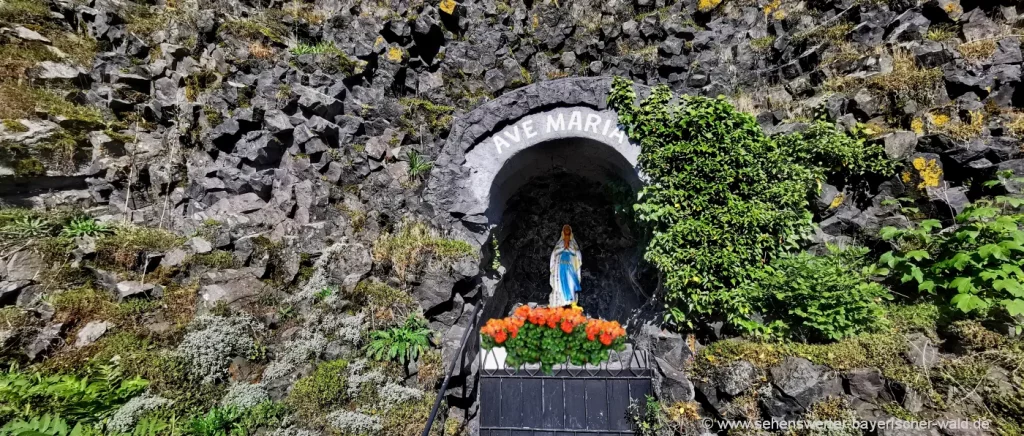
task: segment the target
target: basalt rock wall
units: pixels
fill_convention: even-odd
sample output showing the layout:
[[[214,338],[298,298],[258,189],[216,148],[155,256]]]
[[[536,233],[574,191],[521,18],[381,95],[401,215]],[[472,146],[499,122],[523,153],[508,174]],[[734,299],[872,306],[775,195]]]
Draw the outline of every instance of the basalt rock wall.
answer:
[[[444,232],[461,217],[450,216],[448,186],[425,186],[440,174],[457,181],[471,138],[484,138],[534,111],[575,104],[602,110],[609,76],[625,76],[643,87],[665,84],[678,93],[727,97],[773,134],[798,130],[819,115],[870,135],[892,158],[906,162],[905,171],[863,187],[825,186],[814,204],[823,240],[874,239],[880,227],[903,219],[887,199],[912,196],[938,215],[948,217],[973,200],[975,184],[1006,169],[1024,175],[1021,140],[1024,130],[1021,40],[1024,7],[1014,1],[902,0],[712,0],[669,2],[663,0],[539,2],[512,1],[370,2],[327,0],[292,2],[185,0],[136,3],[125,0],[45,0],[45,12],[8,13],[0,27],[0,45],[45,53],[37,59],[7,61],[12,68],[3,76],[4,98],[20,87],[49,90],[64,102],[96,112],[69,111],[40,99],[0,124],[0,200],[4,205],[42,208],[79,207],[100,218],[194,234],[211,220],[224,224],[192,251],[229,250],[242,266],[229,276],[211,277],[203,298],[231,303],[249,298],[270,274],[253,241],[260,235],[280,246],[284,257],[272,272],[277,280],[292,284],[334,244],[344,244],[331,276],[350,285],[370,275],[378,265],[369,250],[382,233],[411,218],[432,222]],[[478,257],[410,280],[409,289],[441,335],[449,358],[479,297],[478,283],[496,278],[489,270],[494,252],[485,246]],[[14,255],[1,261],[2,302],[32,305],[39,262]],[[679,337],[663,354],[667,378],[683,398],[694,395],[682,374]],[[72,35],[94,44],[92,56],[76,56],[46,35]],[[520,197],[514,201],[540,208],[550,199]],[[625,241],[604,257],[632,256]],[[58,333],[39,332],[43,344]],[[162,253],[161,262],[171,262],[177,254]]]

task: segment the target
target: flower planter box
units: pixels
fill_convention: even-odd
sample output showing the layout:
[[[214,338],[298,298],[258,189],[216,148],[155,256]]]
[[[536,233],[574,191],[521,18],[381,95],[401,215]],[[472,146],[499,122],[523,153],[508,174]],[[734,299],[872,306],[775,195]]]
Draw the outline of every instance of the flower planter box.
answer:
[[[556,365],[552,368],[554,374],[571,372],[572,373],[604,371],[613,373],[628,370],[638,374],[650,368],[651,358],[648,353],[632,349],[632,344],[627,343],[622,351],[610,350],[609,359],[599,365],[580,365],[566,364]],[[541,376],[541,364],[527,364],[521,365],[517,368],[506,364],[507,350],[503,347],[496,346],[489,350],[485,349],[480,350],[480,368],[487,374],[493,374],[499,371],[506,373],[514,373],[520,371],[530,375],[536,374]]]

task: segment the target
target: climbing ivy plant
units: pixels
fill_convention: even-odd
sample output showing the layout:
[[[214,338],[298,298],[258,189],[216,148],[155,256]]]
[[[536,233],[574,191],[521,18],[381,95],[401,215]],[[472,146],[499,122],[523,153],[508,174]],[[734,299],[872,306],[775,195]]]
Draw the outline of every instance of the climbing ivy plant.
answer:
[[[639,220],[653,232],[644,257],[662,272],[669,321],[694,327],[700,321],[722,320],[742,330],[755,330],[758,323],[753,320],[758,304],[742,284],[752,279],[752,273],[781,253],[794,250],[812,229],[808,198],[829,175],[838,171],[854,174],[881,169],[887,165],[878,146],[871,147],[821,121],[802,133],[774,138],[768,137],[750,115],[737,111],[726,99],[683,96],[676,101],[666,86],[654,87],[649,97],[638,103],[631,82],[617,77],[609,97],[609,105],[618,112],[620,123],[641,147],[639,167],[648,178],[635,207]]]

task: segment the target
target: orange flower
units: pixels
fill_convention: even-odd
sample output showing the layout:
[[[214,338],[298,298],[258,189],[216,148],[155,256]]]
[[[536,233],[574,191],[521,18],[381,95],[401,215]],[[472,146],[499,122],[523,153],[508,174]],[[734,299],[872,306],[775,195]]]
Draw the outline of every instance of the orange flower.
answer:
[[[515,310],[513,317],[517,318],[522,318],[524,319],[530,317],[531,310],[529,306],[522,305]]]
[[[571,333],[574,327],[571,322],[565,321],[564,320],[561,324],[561,330],[565,333]]]
[[[558,328],[565,334],[573,334],[577,326],[584,325],[583,332],[589,341],[599,340],[604,346],[610,346],[617,338],[625,336],[625,330],[618,322],[586,317],[582,312],[582,308],[575,306],[564,308],[531,308],[527,306],[520,306],[514,311],[512,316],[506,318],[489,320],[480,330],[481,334],[491,337],[496,343],[500,344],[511,338],[516,338],[520,329],[528,322],[534,325],[553,329]]]

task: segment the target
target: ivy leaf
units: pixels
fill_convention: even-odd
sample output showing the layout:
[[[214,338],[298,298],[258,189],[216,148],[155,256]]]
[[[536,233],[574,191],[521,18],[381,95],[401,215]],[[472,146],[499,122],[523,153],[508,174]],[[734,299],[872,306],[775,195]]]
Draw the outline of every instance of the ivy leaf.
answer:
[[[942,227],[941,221],[934,219],[929,219],[920,222],[920,227],[927,232],[929,232],[933,229]]]
[[[993,288],[996,290],[1004,290],[1008,292],[1012,295],[1019,298],[1024,298],[1024,285],[1017,281],[1012,279],[1001,279],[993,282]]]
[[[958,294],[952,298],[951,302],[961,311],[967,313],[975,310],[979,308],[985,308],[987,305],[984,300],[973,294]]]
[[[913,259],[919,261],[925,259],[930,259],[930,255],[926,251],[922,250],[914,250],[906,253],[905,257]]]
[[[987,244],[978,248],[978,253],[983,259],[987,259],[991,257],[1002,260],[1007,259],[1003,253],[1003,249],[999,245],[993,244]]]
[[[1000,267],[1006,274],[1012,273],[1016,274],[1020,278],[1024,278],[1024,270],[1022,270],[1020,266],[1011,264],[1004,264]]]
[[[959,252],[951,258],[952,265],[958,270],[963,270],[965,266],[971,262],[971,256],[963,252]]]
[[[1024,314],[1024,300],[1017,298],[1019,299],[1007,300],[1003,300],[1003,305],[1011,317],[1012,316],[1016,317],[1021,314]],[[1021,325],[1016,328],[1020,329]]]
[[[923,280],[923,273],[921,269],[916,266],[913,266],[911,270],[911,274],[919,283],[924,281]]]
[[[957,277],[950,282],[949,286],[956,289],[961,294],[969,292],[975,288],[970,277]]]
[[[880,230],[880,235],[883,240],[888,240],[893,238],[899,234],[901,230],[895,227],[885,227]]]
[[[896,261],[892,251],[889,251],[882,255],[879,260],[880,262],[885,264],[891,268],[895,267],[895,263]]]
[[[934,294],[935,292],[935,286],[936,286],[934,282],[930,280],[928,280],[923,282],[918,286],[918,290],[921,291],[926,291],[930,293],[930,294]]]
[[[1012,240],[1005,241],[999,242],[999,246],[1009,251],[1013,250],[1014,251],[1024,251],[1024,247],[1019,242]]]

